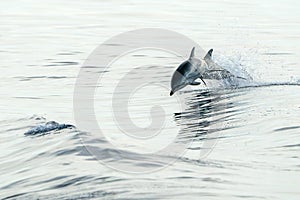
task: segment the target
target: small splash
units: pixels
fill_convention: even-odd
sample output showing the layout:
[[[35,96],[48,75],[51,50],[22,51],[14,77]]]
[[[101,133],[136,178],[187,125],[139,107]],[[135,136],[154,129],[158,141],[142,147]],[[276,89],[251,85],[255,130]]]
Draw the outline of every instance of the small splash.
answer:
[[[300,78],[298,77],[292,76],[291,75],[290,80],[289,82],[294,84],[298,84],[299,86],[300,82]]]
[[[26,136],[30,136],[41,135],[49,134],[49,132],[57,130],[67,129],[71,128],[75,128],[75,126],[68,124],[60,124],[54,121],[51,121],[44,124],[36,126],[32,128],[23,134]]]
[[[254,80],[251,73],[249,73],[249,69],[248,69],[250,64],[248,60],[244,59],[242,55],[238,54],[236,54],[232,56],[218,55],[219,54],[215,55],[214,60],[217,64],[221,66],[230,72],[234,77],[231,77],[227,79],[223,79],[222,84],[225,87],[239,87],[248,86],[253,84]]]
[[[245,52],[234,52],[228,55],[218,54],[214,54],[213,60],[219,65],[231,73],[233,77],[223,79],[218,82],[220,87],[225,88],[234,88],[257,87],[274,86],[283,85],[287,85],[300,86],[300,77],[291,76],[290,78],[285,77],[285,79],[281,79],[278,81],[275,77],[274,80],[270,79],[266,79],[266,77],[262,77],[262,71],[258,69],[263,69],[268,72],[271,70],[266,70],[266,66],[271,63],[266,63],[259,58],[260,54],[258,51],[250,49]]]

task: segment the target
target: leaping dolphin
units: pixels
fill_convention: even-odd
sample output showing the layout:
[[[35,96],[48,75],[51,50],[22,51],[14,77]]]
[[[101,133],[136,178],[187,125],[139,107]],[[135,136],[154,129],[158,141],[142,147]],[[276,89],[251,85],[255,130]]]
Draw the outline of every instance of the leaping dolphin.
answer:
[[[181,64],[180,65],[173,74],[171,81],[171,89],[170,96],[171,96],[177,91],[187,86],[188,85],[197,85],[201,84],[195,80],[199,78],[206,86],[204,79],[214,79],[218,80],[226,78],[235,77],[230,72],[224,69],[215,63],[214,63],[212,59],[212,55],[213,49],[210,49],[202,60],[195,57],[195,47],[193,47],[190,54],[189,58]]]

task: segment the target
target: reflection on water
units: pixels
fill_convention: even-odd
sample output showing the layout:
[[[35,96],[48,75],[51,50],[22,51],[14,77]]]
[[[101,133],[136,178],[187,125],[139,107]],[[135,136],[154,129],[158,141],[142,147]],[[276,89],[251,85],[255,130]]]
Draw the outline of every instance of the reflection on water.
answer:
[[[223,138],[222,133],[223,131],[228,130],[235,128],[233,124],[235,118],[238,118],[238,112],[242,111],[243,107],[238,105],[242,105],[242,102],[234,102],[232,99],[243,94],[239,91],[227,90],[199,90],[201,91],[185,92],[187,108],[183,112],[179,113],[175,113],[174,117],[177,123],[181,128],[179,134],[179,138],[183,141],[192,140],[193,142],[189,149],[191,150],[195,150],[200,152],[200,158],[206,157],[212,151],[216,144],[218,139]]]

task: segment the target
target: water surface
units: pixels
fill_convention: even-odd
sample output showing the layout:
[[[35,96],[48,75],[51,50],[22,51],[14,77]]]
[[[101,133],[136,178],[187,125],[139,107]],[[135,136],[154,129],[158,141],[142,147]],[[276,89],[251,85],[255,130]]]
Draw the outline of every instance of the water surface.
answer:
[[[24,1],[0,1],[0,70],[0,93],[1,97],[0,112],[0,167],[1,171],[0,198],[15,199],[78,199],[82,198],[133,199],[242,199],[298,199],[300,178],[299,167],[300,96],[299,41],[299,1],[260,1],[256,0],[245,2],[233,0],[223,1],[191,1],[187,2],[155,1],[148,3],[137,1],[124,2],[120,1],[103,2],[91,0],[85,1]],[[103,78],[103,84],[95,92],[95,113],[107,140],[117,146],[120,150],[153,155],[151,161],[141,167],[151,169],[156,166],[161,167],[158,171],[135,175],[114,170],[94,159],[82,143],[82,137],[88,137],[89,133],[73,127],[52,129],[40,135],[25,136],[26,131],[51,121],[66,124],[76,125],[73,115],[73,94],[75,82],[80,68],[90,53],[100,44],[111,37],[125,31],[147,27],[164,28],[179,32],[198,42],[205,51],[214,48],[214,60],[236,74],[249,76],[246,82],[240,83],[237,88],[215,89],[208,90],[201,86],[179,93],[185,103],[184,110],[176,99],[168,96],[168,90],[153,85],[136,93],[129,105],[130,115],[136,124],[143,127],[151,123],[149,111],[153,105],[159,104],[164,108],[166,124],[160,137],[147,140],[134,140],[121,132],[115,124],[111,103],[114,87],[120,78],[135,66],[145,65],[145,72],[151,74],[154,81],[168,81],[182,58],[165,52],[150,50],[136,51],[116,61]],[[178,135],[179,142],[185,143],[192,142],[183,155],[170,165],[166,162],[172,155],[155,154]],[[101,161],[108,163],[122,162],[115,156],[116,149],[107,147],[103,140],[93,140],[92,144],[101,150]],[[201,155],[206,146],[209,153]]]

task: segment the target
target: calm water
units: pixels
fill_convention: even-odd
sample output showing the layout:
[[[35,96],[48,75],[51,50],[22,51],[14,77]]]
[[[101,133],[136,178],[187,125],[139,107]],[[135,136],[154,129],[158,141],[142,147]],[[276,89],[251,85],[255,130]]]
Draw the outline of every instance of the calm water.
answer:
[[[190,1],[186,3],[170,1],[154,1],[146,4],[136,0],[125,3],[121,1],[102,2],[91,0],[83,1],[49,0],[40,2],[31,0],[15,1],[0,1],[0,93],[1,97],[0,112],[0,198],[23,199],[102,199],[242,199],[299,199],[300,169],[299,155],[300,151],[300,73],[299,62],[300,42],[299,1],[294,0],[282,1],[257,0],[245,2],[236,0],[220,1]],[[94,99],[95,114],[105,137],[93,138],[87,130],[62,125],[69,124],[76,126],[73,109],[73,95],[76,79],[81,66],[97,46],[113,36],[126,31],[152,27],[169,29],[183,34],[197,42],[206,51],[214,47],[214,60],[237,75],[248,79],[236,82],[234,88],[226,87],[226,83],[209,83],[210,86],[220,84],[210,89],[199,86],[184,90],[175,97],[169,97],[169,88],[163,88],[156,85],[147,85],[132,96],[128,104],[129,116],[137,126],[146,127],[151,123],[150,109],[156,104],[163,107],[164,128],[160,134],[147,139],[134,138],[120,130],[112,110],[112,97],[118,81],[134,67],[141,66],[153,83],[164,83],[168,85],[174,70],[183,61],[182,57],[158,50],[143,50],[132,52],[115,61],[103,75],[101,84],[97,86]],[[176,144],[189,144],[179,157],[169,152],[157,153],[177,137]],[[143,163],[131,163],[117,156],[116,150],[127,153]],[[125,172],[117,171],[110,166],[127,166]],[[99,155],[90,155],[88,148],[97,148]],[[141,80],[141,74],[133,74],[132,80]],[[134,174],[136,168],[146,172]],[[204,54],[199,50],[195,53],[200,57]],[[126,93],[126,88],[121,87],[121,92]],[[123,115],[116,110],[115,115]],[[29,136],[23,134],[30,130]]]

